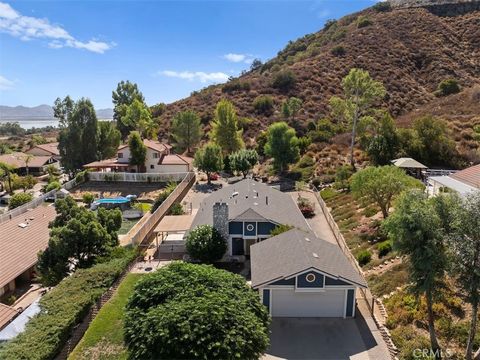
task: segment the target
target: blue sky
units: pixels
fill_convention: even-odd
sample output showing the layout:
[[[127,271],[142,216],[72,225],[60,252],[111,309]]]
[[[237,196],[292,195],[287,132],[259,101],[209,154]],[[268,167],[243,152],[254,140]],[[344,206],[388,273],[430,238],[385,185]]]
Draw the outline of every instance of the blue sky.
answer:
[[[319,30],[327,19],[333,19],[372,5],[374,0],[293,0],[275,1],[271,0],[175,1],[0,1],[0,105],[18,105],[33,106],[41,104],[52,104],[55,98],[69,95],[74,98],[89,97],[97,108],[111,107],[111,92],[120,80],[129,80],[137,83],[150,105],[160,102],[168,103],[186,97],[193,91],[214,83],[221,82],[247,68],[254,57],[264,61],[271,58],[291,40]]]

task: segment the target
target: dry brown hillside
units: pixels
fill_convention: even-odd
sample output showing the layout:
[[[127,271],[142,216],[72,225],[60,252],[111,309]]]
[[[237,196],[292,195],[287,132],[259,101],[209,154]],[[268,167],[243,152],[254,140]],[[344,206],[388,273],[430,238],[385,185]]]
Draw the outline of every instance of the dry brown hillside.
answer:
[[[316,120],[329,112],[327,106],[330,96],[340,93],[340,81],[353,66],[368,70],[374,78],[382,81],[389,92],[384,102],[394,116],[406,114],[424,105],[437,100],[433,93],[442,80],[455,77],[464,88],[480,83],[480,10],[449,17],[441,17],[423,8],[412,8],[380,12],[370,9],[342,18],[330,27],[292,42],[274,58],[257,70],[251,71],[234,80],[250,88],[228,92],[222,91],[226,84],[208,87],[168,106],[162,117],[163,128],[167,130],[172,116],[181,110],[192,109],[200,113],[204,124],[208,124],[216,104],[221,98],[227,98],[234,102],[240,116],[255,119],[246,131],[244,136],[252,138],[270,123],[279,119],[281,102],[289,95],[301,98],[304,104],[302,112],[297,117],[298,127],[304,126],[308,120]],[[278,72],[292,71],[296,78],[295,87],[285,94],[272,87],[272,82]],[[270,95],[275,101],[275,112],[269,116],[255,113],[252,103],[258,95]],[[331,54],[334,49],[344,48],[344,55]],[[359,27],[361,21],[368,26]]]

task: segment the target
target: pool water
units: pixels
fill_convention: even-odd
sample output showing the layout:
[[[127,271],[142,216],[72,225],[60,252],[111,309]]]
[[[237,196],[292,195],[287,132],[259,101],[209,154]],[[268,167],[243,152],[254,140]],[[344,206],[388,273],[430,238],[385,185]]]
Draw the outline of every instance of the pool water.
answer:
[[[131,201],[127,198],[123,197],[118,197],[116,198],[107,198],[97,199],[96,202],[100,204],[121,204],[126,203]]]

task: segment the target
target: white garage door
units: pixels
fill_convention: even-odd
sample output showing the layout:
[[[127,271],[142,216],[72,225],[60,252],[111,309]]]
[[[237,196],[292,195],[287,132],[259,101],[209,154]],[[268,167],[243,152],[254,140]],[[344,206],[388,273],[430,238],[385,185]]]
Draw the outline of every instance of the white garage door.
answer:
[[[296,292],[292,289],[276,289],[271,291],[272,301],[272,316],[281,317],[343,317],[345,304],[344,300],[345,296],[345,290],[330,290],[323,292],[309,293],[311,292]]]

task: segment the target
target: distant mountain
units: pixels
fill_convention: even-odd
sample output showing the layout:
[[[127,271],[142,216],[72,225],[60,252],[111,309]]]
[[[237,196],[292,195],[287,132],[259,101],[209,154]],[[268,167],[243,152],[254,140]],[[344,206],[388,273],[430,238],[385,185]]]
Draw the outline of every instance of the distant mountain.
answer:
[[[22,121],[23,120],[54,120],[53,111],[51,106],[43,104],[38,106],[32,107],[19,106],[13,107],[0,105],[0,120]],[[99,119],[113,119],[113,109],[108,108],[106,109],[100,109],[96,111],[97,117]]]

